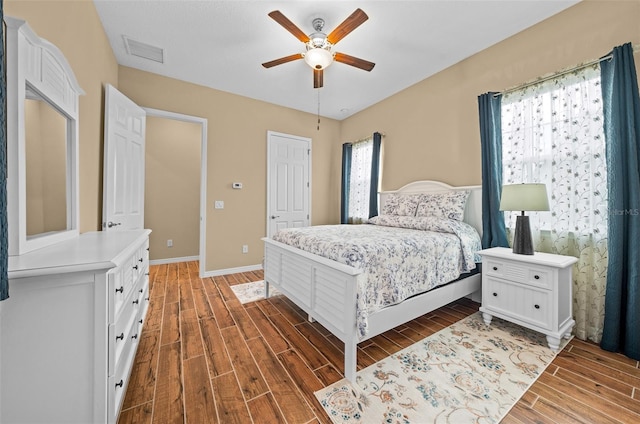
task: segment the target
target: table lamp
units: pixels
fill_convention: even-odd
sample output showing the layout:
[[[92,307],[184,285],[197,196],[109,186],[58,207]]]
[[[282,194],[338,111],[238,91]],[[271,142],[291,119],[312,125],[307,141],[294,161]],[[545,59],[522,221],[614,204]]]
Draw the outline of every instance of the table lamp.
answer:
[[[521,211],[521,215],[517,216],[515,231],[513,242],[513,252],[517,254],[534,255],[529,217],[525,215],[525,211],[549,211],[549,204],[545,185],[536,183],[503,185],[500,206],[500,211]]]

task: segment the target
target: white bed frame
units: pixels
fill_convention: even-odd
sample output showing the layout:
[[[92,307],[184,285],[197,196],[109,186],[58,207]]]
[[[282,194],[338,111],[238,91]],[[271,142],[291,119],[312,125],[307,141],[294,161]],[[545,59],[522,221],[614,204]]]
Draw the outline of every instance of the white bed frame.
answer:
[[[265,247],[264,272],[266,297],[269,297],[269,288],[271,284],[307,313],[311,320],[316,320],[345,344],[344,375],[350,382],[355,382],[357,367],[357,344],[361,342],[445,305],[459,298],[470,295],[481,289],[481,278],[480,273],[416,296],[372,314],[368,317],[369,331],[365,338],[360,339],[357,332],[356,321],[356,278],[362,271],[350,266],[312,254],[264,237]],[[409,184],[395,191],[380,192],[380,206],[382,207],[388,195],[394,193],[408,194],[423,193],[436,193],[454,190],[471,190],[465,209],[464,221],[475,227],[482,234],[482,215],[481,186],[454,187],[437,181],[418,181]]]

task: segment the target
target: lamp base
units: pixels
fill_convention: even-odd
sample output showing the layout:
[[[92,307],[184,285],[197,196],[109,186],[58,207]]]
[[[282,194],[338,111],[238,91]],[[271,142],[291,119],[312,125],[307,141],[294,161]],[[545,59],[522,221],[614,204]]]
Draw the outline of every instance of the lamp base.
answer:
[[[534,254],[531,231],[530,229],[529,216],[523,215],[518,215],[516,221],[515,232],[513,242],[513,253],[517,254],[532,255]]]

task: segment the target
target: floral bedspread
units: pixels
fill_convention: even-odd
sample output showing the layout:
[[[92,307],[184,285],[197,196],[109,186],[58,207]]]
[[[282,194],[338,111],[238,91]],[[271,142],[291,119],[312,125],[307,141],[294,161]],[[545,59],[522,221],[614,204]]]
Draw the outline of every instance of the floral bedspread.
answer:
[[[274,240],[329,259],[363,270],[358,282],[357,301],[357,322],[359,335],[362,339],[368,333],[368,318],[369,314],[446,283],[475,268],[478,258],[476,252],[481,249],[480,237],[474,228],[463,222],[449,219],[430,217],[381,216],[370,219],[369,224],[357,225],[330,225],[283,229],[273,236]]]

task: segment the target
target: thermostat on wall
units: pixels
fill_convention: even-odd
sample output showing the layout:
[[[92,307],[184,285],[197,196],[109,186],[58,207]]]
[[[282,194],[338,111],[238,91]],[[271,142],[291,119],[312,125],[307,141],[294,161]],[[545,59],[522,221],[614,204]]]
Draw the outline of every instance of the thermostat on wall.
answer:
[[[235,189],[242,189],[242,185],[243,186],[241,182],[236,182],[232,183],[232,188]]]

